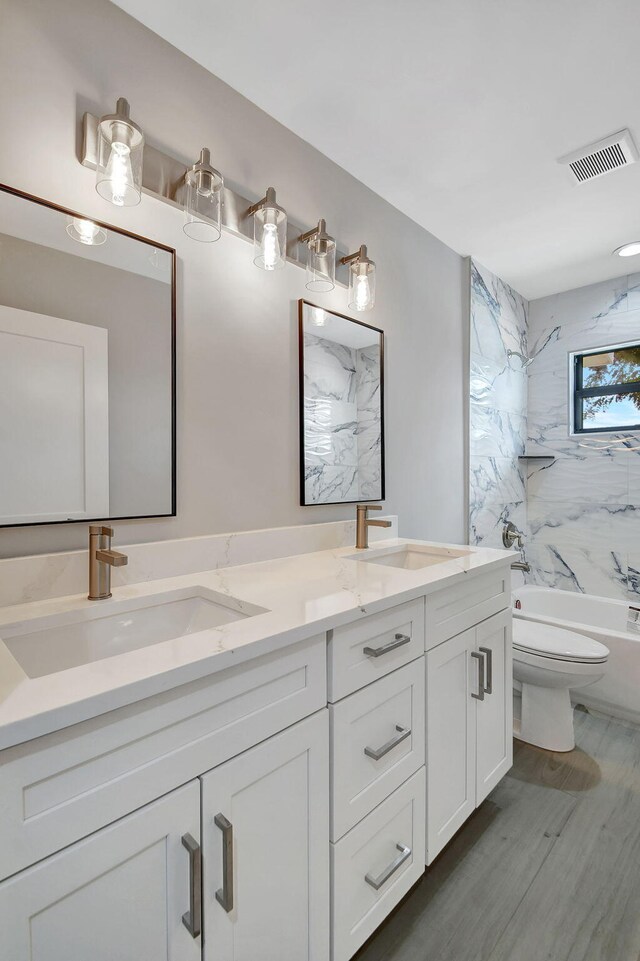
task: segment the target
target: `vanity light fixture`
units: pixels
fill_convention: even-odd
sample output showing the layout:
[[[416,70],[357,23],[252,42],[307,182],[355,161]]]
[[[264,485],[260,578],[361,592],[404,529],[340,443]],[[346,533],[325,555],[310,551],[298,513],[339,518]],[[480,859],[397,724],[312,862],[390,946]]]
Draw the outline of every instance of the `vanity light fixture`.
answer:
[[[375,303],[376,264],[368,258],[366,245],[361,245],[359,251],[341,258],[340,263],[349,266],[349,283],[348,306],[357,311],[366,311],[372,309]]]
[[[130,107],[126,98],[118,98],[115,114],[103,116],[98,123],[98,138],[96,176],[96,190],[104,199],[117,206],[136,206],[141,200],[144,137],[141,128],[130,119]]]
[[[613,253],[621,257],[628,257],[640,254],[640,241],[636,241],[621,246],[615,249]]]
[[[336,244],[334,239],[326,233],[326,220],[320,219],[316,227],[299,236],[299,242],[307,244],[308,248],[306,274],[306,288],[314,292],[329,292],[335,288],[335,270]]]
[[[107,238],[106,231],[93,222],[84,218],[74,217],[69,217],[66,229],[69,236],[75,241],[86,245],[97,246],[105,243]]]
[[[203,242],[215,242],[221,237],[221,218],[224,181],[222,175],[211,166],[209,148],[202,148],[199,159],[185,174],[186,195],[184,205],[185,218],[183,228],[185,233],[192,239]]]
[[[283,267],[286,261],[287,217],[286,211],[276,203],[276,189],[269,186],[263,199],[249,207],[246,215],[254,217],[254,264],[262,269],[269,271]]]

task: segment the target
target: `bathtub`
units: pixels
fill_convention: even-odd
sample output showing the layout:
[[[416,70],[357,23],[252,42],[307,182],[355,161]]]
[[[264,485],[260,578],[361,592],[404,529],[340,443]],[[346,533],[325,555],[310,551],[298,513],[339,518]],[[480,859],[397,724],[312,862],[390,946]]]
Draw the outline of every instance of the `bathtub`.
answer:
[[[595,683],[576,692],[576,702],[611,715],[640,722],[640,625],[629,628],[629,604],[624,601],[535,586],[524,586],[513,590],[514,617],[553,625],[588,636],[604,644],[610,651],[605,677]],[[635,606],[640,608],[640,600]]]

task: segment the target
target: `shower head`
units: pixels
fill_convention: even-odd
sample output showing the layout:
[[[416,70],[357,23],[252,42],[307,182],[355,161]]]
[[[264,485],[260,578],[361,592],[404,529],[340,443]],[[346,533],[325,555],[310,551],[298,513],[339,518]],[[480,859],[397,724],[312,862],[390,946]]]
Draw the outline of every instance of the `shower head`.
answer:
[[[522,369],[526,369],[533,361],[534,357],[528,357],[518,351],[514,351],[508,348],[506,352],[509,358],[513,357],[517,357],[521,360]]]

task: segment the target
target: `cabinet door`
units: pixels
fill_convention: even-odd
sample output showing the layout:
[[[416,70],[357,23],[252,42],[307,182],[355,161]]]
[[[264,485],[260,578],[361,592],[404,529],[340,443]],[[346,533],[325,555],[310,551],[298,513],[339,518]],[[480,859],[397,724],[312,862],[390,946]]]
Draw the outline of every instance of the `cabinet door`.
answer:
[[[483,700],[477,702],[476,728],[476,769],[477,773],[476,804],[480,804],[503,777],[512,765],[513,752],[512,729],[512,666],[511,611],[504,611],[479,625],[476,630],[477,651],[485,658],[485,695]]]
[[[197,961],[201,952],[201,937],[192,937],[181,919],[190,907],[190,856],[181,839],[188,833],[198,843],[200,815],[198,781],[194,781],[12,877],[0,885],[0,957],[12,961],[190,961]]]
[[[323,710],[208,773],[202,780],[203,894],[205,918],[204,961],[324,961],[329,957],[329,807],[328,710]]]
[[[475,807],[475,779],[476,775],[475,736],[476,701],[471,694],[477,692],[478,660],[471,656],[475,648],[476,630],[470,629],[427,652],[426,659],[427,685],[426,757],[427,773],[427,865],[431,862],[473,811]]]

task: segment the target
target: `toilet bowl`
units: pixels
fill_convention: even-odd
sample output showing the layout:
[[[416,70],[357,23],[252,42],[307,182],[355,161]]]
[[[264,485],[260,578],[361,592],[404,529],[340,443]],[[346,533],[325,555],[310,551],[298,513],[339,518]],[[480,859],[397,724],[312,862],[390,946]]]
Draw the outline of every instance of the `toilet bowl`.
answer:
[[[586,636],[552,626],[513,618],[513,677],[522,686],[522,704],[521,719],[514,719],[514,736],[523,741],[551,751],[566,752],[575,747],[572,707],[569,690],[586,686],[599,680],[604,674],[609,651],[604,645]]]

